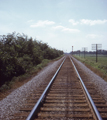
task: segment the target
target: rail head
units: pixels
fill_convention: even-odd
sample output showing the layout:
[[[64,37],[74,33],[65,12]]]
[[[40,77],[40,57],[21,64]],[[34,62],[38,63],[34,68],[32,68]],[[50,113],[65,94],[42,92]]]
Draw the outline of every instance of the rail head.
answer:
[[[102,120],[102,119],[99,112],[98,111],[89,93],[86,87],[85,86],[85,85],[81,77],[80,76],[78,71],[77,70],[77,69],[72,60],[70,56],[70,59],[73,65],[77,75],[82,85],[83,89],[84,89],[87,96],[94,111],[94,113],[95,113],[98,120]]]
[[[49,83],[40,97],[36,104],[33,108],[32,110],[28,116],[26,120],[32,120],[36,117],[41,105],[42,105],[43,100],[44,100],[49,89],[57,75],[63,64],[66,58],[65,56],[64,59],[62,63],[61,64],[52,78]]]

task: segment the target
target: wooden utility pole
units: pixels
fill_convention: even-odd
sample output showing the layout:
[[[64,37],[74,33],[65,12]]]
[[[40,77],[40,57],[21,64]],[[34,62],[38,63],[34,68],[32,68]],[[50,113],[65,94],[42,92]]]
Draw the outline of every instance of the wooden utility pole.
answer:
[[[96,62],[98,62],[98,49],[102,47],[102,44],[92,44],[92,50],[96,50]]]
[[[79,58],[80,56],[80,49],[79,51]]]
[[[85,51],[88,49],[85,47],[83,47],[84,55],[84,59],[85,57]]]
[[[96,45],[96,63],[97,61],[97,43]]]
[[[73,54],[73,45],[72,47],[72,56]]]

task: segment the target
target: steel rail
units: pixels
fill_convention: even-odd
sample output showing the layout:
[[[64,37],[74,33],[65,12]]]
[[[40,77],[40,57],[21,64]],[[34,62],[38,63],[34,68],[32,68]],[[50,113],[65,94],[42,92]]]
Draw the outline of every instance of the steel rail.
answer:
[[[26,120],[32,120],[36,117],[41,105],[42,105],[43,101],[44,100],[49,89],[57,75],[63,64],[66,58],[66,56],[63,61],[59,67],[56,72],[47,86],[41,96],[32,110],[28,116]]]
[[[86,88],[84,83],[80,76],[78,71],[77,71],[76,67],[73,62],[71,58],[70,59],[71,61],[77,74],[78,78],[79,78],[84,90],[85,90],[85,92],[90,102],[95,114],[96,114],[97,119],[99,120],[103,120],[101,116],[100,115],[100,114],[97,109],[88,91],[87,88]]]

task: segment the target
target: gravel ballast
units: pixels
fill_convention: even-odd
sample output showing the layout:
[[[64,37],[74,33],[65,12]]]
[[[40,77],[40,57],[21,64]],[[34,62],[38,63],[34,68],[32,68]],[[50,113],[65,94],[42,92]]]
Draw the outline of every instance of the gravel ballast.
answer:
[[[42,83],[52,72],[56,73],[55,72],[63,59],[62,57],[60,60],[53,62],[55,63],[50,64],[46,67],[36,76],[32,79],[26,83],[22,86],[18,88],[8,95],[7,97],[0,101],[0,120],[2,119],[3,120],[10,120],[10,119],[13,114],[18,112],[19,110],[24,104],[27,98],[33,91],[34,90],[38,87],[39,87],[40,83],[41,85]]]
[[[103,97],[106,101],[107,104],[107,82],[103,79],[97,75],[92,71],[88,68],[82,63],[73,57],[72,57],[75,62],[76,62],[80,69],[82,69],[83,72],[88,76],[88,80],[92,81],[93,83],[96,87],[96,88],[98,91]]]
[[[55,72],[58,67],[58,66],[61,62],[63,58],[60,59],[60,60],[53,62],[55,63],[50,64],[46,67],[36,76],[28,82],[26,83],[22,86],[13,91],[12,93],[2,100],[0,102],[0,120],[10,120],[10,119],[13,114],[18,112],[21,106],[23,106],[25,101],[26,101],[27,97],[31,94],[34,89],[35,91],[35,88],[39,87],[42,83],[49,75],[50,74],[54,71]],[[78,65],[83,71],[84,72],[86,73],[90,80],[91,81],[94,83],[97,88],[99,92],[103,95],[104,98],[107,102],[107,82],[106,82],[100,77],[94,73],[89,69],[82,63],[74,58],[73,58]]]

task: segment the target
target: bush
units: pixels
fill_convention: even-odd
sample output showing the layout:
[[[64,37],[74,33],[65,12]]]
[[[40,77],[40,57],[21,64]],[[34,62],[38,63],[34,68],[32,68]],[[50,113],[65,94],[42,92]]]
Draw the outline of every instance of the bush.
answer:
[[[63,54],[63,51],[61,51],[54,49],[50,47],[45,43],[40,42],[34,39],[34,41],[32,38],[28,38],[26,35],[22,34],[22,35],[18,33],[17,35],[14,31],[14,33],[6,35],[4,35],[0,36],[0,86],[4,84],[5,82],[10,81],[13,77],[22,75],[28,72],[35,66],[37,66],[40,70],[48,61],[47,59],[51,60],[56,58]],[[43,64],[40,64],[41,63]]]

